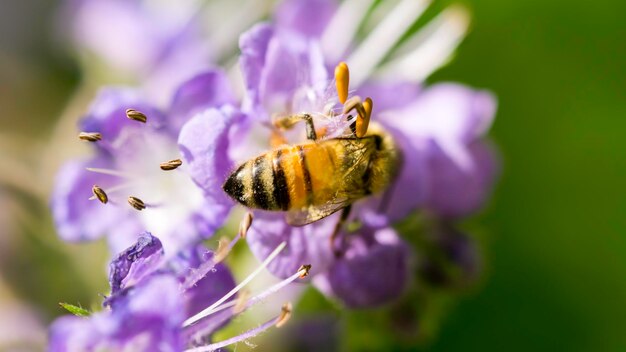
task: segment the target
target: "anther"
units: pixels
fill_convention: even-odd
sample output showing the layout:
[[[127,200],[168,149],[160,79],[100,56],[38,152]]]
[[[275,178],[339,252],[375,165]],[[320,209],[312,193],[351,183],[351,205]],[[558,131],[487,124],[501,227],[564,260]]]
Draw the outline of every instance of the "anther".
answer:
[[[246,309],[248,304],[248,300],[250,296],[250,292],[247,290],[241,290],[237,298],[235,306],[233,308],[233,314],[238,314],[242,312]]]
[[[182,165],[182,160],[180,159],[174,159],[160,164],[160,168],[165,171],[169,171],[177,169],[178,167]]]
[[[245,238],[247,234],[247,232],[251,226],[253,219],[254,218],[252,213],[251,212],[247,212],[240,224],[239,231],[239,235],[241,238]]]
[[[128,199],[128,203],[134,208],[139,211],[140,211],[146,208],[146,206],[144,202],[140,199],[136,197],[132,196],[129,196]]]
[[[92,142],[96,142],[101,140],[102,139],[102,135],[100,133],[96,132],[80,132],[78,137],[81,140]]]
[[[108,197],[104,190],[100,187],[96,185],[94,185],[93,184],[92,191],[94,195],[101,203],[106,204],[108,201]]]
[[[221,238],[218,243],[218,247],[213,258],[214,263],[216,264],[224,260],[224,259],[228,254],[230,251],[230,241],[224,238]]]
[[[347,65],[345,62],[341,62],[336,66],[334,74],[335,74],[336,88],[340,104],[344,104],[346,101],[348,96],[349,78],[349,70]]]
[[[303,278],[307,277],[312,266],[309,264],[305,264],[307,265],[302,265],[298,270],[297,272],[305,271],[298,277]]]
[[[291,316],[292,306],[290,302],[289,302],[287,303],[286,303],[282,306],[280,316],[279,316],[275,325],[278,329],[287,323]]]
[[[137,110],[133,109],[127,109],[126,111],[126,115],[129,119],[145,123],[147,122],[147,116],[143,113]]]
[[[356,133],[357,137],[362,138],[367,132],[372,111],[373,107],[373,103],[372,99],[368,97],[363,101],[362,106],[366,115],[362,118],[357,118],[356,125]]]

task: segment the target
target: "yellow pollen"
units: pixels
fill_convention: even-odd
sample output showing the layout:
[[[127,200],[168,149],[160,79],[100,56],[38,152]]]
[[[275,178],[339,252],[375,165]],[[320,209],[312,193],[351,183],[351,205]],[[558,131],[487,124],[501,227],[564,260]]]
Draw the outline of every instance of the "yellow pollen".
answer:
[[[349,70],[347,65],[345,62],[341,62],[336,66],[334,74],[335,74],[336,87],[339,100],[340,103],[343,104],[346,102],[348,96],[349,78]]]
[[[357,137],[362,138],[367,132],[373,106],[373,102],[371,98],[367,97],[362,104],[365,114],[364,118],[357,118],[356,125],[356,133]]]

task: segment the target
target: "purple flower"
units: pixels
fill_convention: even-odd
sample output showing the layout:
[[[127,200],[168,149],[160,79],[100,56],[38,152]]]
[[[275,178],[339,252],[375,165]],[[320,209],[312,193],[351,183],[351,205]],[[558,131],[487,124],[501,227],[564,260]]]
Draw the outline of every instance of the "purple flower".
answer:
[[[209,237],[221,226],[230,208],[231,202],[220,193],[205,185],[202,178],[225,172],[222,167],[230,159],[219,143],[221,136],[212,131],[213,126],[205,126],[183,145],[178,146],[178,135],[183,125],[195,115],[213,114],[218,120],[236,118],[241,115],[235,108],[229,107],[235,100],[222,71],[212,70],[197,75],[178,88],[169,109],[163,110],[143,99],[138,91],[126,88],[104,88],[98,94],[81,123],[81,129],[86,132],[99,134],[101,140],[94,143],[94,152],[91,158],[68,162],[59,172],[51,203],[55,222],[62,239],[69,241],[94,240],[106,234],[114,253],[134,242],[135,238],[119,234],[139,233],[141,228],[159,234],[168,255],[173,255],[187,246]],[[199,169],[189,157],[188,148],[192,143],[207,143],[204,152],[212,156],[212,164]],[[106,196],[98,197],[97,192]],[[146,122],[140,122],[145,116]]]
[[[330,217],[303,228],[293,228],[286,225],[281,217],[259,212],[248,237],[251,250],[263,259],[276,243],[287,242],[287,248],[269,269],[275,274],[284,278],[302,259],[321,264],[313,272],[323,275],[313,281],[324,291],[338,298],[351,307],[377,306],[391,301],[402,294],[411,262],[411,252],[390,226],[419,210],[426,210],[437,217],[453,219],[469,215],[481,208],[488,197],[497,172],[497,164],[492,150],[483,140],[495,114],[495,100],[490,93],[451,83],[441,83],[424,87],[421,80],[447,61],[468,25],[465,14],[457,9],[447,9],[416,36],[422,40],[408,40],[396,50],[392,50],[395,43],[424,9],[418,2],[402,0],[361,43],[353,43],[353,37],[367,9],[355,12],[358,2],[346,1],[335,12],[336,4],[332,1],[291,0],[283,3],[276,13],[276,24],[258,24],[240,37],[240,65],[245,81],[246,95],[242,108],[248,116],[239,131],[247,132],[248,150],[238,144],[236,149],[227,147],[234,160],[240,162],[271,147],[270,141],[277,134],[266,127],[277,117],[305,112],[312,115],[317,128],[326,128],[326,139],[346,132],[346,123],[342,119],[331,71],[343,57],[350,67],[350,84],[355,94],[372,98],[374,107],[371,129],[379,128],[391,135],[401,156],[398,176],[386,191],[355,203],[348,223],[362,223],[361,229],[354,232],[340,228],[338,253],[333,253],[328,239],[338,217]],[[294,19],[313,8],[323,9],[320,14],[303,25]],[[303,135],[289,131],[279,137],[289,142],[300,143]],[[371,233],[385,233],[394,238],[393,244],[384,242]],[[393,275],[367,275],[393,271]],[[385,56],[390,56],[388,63],[380,64]],[[398,75],[400,69],[411,74]]]
[[[136,79],[152,97],[158,97],[160,101],[164,101],[176,86],[202,70],[209,68],[214,55],[207,41],[203,38],[201,17],[198,12],[198,5],[192,2],[181,4],[170,4],[163,2],[138,1],[67,0],[60,16],[61,28],[76,48],[91,55],[88,63],[98,60],[113,73],[126,79],[130,77]]]
[[[424,235],[425,245],[420,250],[420,259],[417,272],[420,280],[430,285],[455,288],[463,288],[473,283],[480,277],[483,265],[479,243],[471,236],[459,230],[450,222],[439,221],[428,225]]]
[[[65,316],[57,319],[50,328],[49,351],[101,350],[180,351],[187,348],[204,351],[213,350],[248,339],[272,326],[284,324],[290,313],[290,308],[284,307],[280,314],[256,328],[224,341],[211,343],[211,335],[225,325],[234,316],[241,313],[309,272],[307,268],[299,269],[289,278],[253,297],[241,296],[236,300],[232,299],[241,287],[254,277],[254,273],[237,287],[227,267],[219,262],[216,256],[223,258],[237,241],[238,235],[228,247],[224,247],[216,254],[200,245],[189,248],[175,256],[165,257],[160,240],[148,233],[143,233],[135,244],[122,252],[111,262],[110,269],[111,294],[104,302],[105,310],[86,317]],[[285,245],[281,245],[259,269],[263,269]]]

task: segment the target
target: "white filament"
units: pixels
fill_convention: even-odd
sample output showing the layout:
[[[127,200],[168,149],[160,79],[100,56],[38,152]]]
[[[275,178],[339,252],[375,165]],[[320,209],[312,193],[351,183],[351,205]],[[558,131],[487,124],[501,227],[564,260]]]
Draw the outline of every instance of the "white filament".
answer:
[[[420,16],[429,4],[429,0],[402,0],[385,18],[381,24],[376,27],[350,57],[346,60],[351,69],[351,84],[358,86],[363,83],[373,70],[406,32],[410,27]]]
[[[210,306],[197,314],[189,318],[183,322],[183,327],[186,327],[211,314],[212,310],[217,307],[229,298],[235,294],[242,288],[247,285],[250,281],[264,269],[265,269],[270,262],[285,248],[287,242],[281,242],[274,250],[263,262],[263,263],[239,284],[228,293]]]
[[[340,61],[353,39],[362,21],[366,15],[374,0],[344,0],[330,21],[321,38],[321,46],[324,55],[329,62],[333,62]]]
[[[454,7],[446,10],[429,23],[412,38],[395,51],[390,61],[379,68],[374,76],[391,80],[402,79],[421,82],[436,70],[448,62],[452,56],[454,51],[467,32],[469,23],[469,17],[463,8]]]

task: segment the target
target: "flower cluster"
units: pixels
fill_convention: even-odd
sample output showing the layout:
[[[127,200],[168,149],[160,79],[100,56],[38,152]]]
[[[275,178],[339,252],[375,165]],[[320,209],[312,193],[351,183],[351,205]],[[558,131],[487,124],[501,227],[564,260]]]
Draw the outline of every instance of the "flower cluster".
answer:
[[[258,270],[237,286],[228,268],[219,262],[227,255],[224,251],[212,252],[200,245],[191,247],[173,257],[166,258],[160,241],[149,233],[143,233],[135,244],[122,252],[111,261],[109,278],[111,293],[104,301],[105,310],[86,317],[69,316],[58,319],[51,327],[50,351],[106,350],[179,351],[189,347],[191,351],[211,351],[249,338],[275,325],[279,327],[289,318],[291,307],[287,303],[278,315],[259,327],[227,340],[211,343],[211,336],[231,319],[297,279],[306,276],[310,267],[303,266],[287,279],[250,298],[241,294],[237,300],[233,299],[240,289],[255,276]],[[276,248],[274,254],[262,265],[261,270],[285,245]]]
[[[105,301],[106,310],[85,318],[62,318],[52,326],[52,349],[128,348],[150,350],[177,350],[203,345],[196,350],[212,350],[243,339],[284,320],[284,313],[255,330],[221,344],[210,344],[210,335],[229,320],[231,316],[310,272],[312,285],[349,308],[377,307],[397,300],[406,290],[415,271],[428,283],[446,283],[446,270],[424,250],[413,245],[418,229],[399,232],[397,225],[422,213],[434,224],[425,237],[448,265],[461,269],[463,276],[476,277],[479,267],[475,243],[455,228],[454,223],[478,211],[487,200],[498,172],[494,151],[484,139],[497,109],[492,94],[454,83],[423,84],[423,79],[447,60],[464,33],[468,22],[460,9],[447,9],[412,39],[399,41],[425,8],[421,1],[401,0],[365,38],[357,43],[357,34],[372,2],[347,0],[339,4],[332,0],[287,0],[276,9],[272,22],[257,24],[240,36],[239,68],[243,78],[244,96],[238,96],[224,71],[217,69],[201,70],[177,87],[165,109],[158,99],[131,88],[112,87],[101,89],[82,121],[80,139],[93,143],[93,154],[89,159],[68,162],[60,171],[52,201],[53,216],[61,238],[70,241],[94,240],[105,235],[113,252],[122,253],[111,262],[111,294]],[[242,304],[230,299],[248,279],[236,286],[227,268],[219,263],[240,236],[213,254],[200,244],[222,227],[235,204],[221,188],[237,165],[282,143],[303,143],[302,131],[276,129],[276,118],[310,113],[321,139],[343,136],[351,127],[341,104],[348,98],[335,82],[332,72],[343,59],[350,66],[350,97],[370,97],[371,129],[383,131],[394,142],[400,161],[395,179],[385,191],[356,201],[349,212],[337,213],[303,227],[290,227],[282,213],[257,211],[243,219],[242,229],[250,249],[269,271],[285,280]],[[99,3],[95,0],[82,0],[84,9]]]

